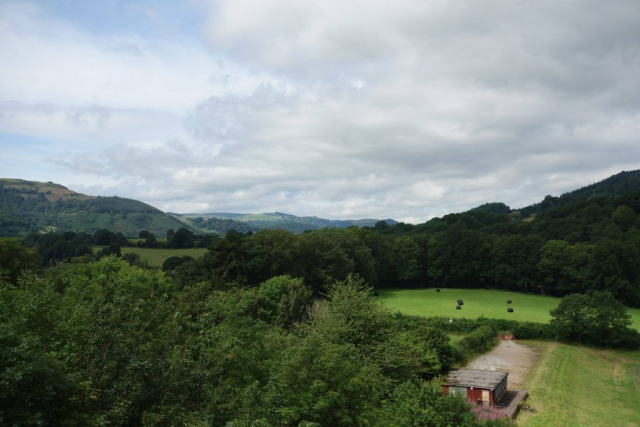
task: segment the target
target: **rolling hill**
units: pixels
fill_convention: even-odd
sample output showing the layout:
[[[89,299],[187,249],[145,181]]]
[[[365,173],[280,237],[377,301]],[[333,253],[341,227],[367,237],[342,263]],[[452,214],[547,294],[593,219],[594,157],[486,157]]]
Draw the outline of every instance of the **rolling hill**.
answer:
[[[169,229],[176,229],[186,226],[176,219],[151,206],[139,201],[117,197],[94,197],[75,192],[59,184],[15,179],[0,179],[0,236],[21,236],[31,232],[57,231],[61,232],[68,231],[93,233],[100,229],[108,229],[115,232],[121,232],[127,236],[137,236],[140,230],[147,230],[159,236],[164,236]]]
[[[314,230],[333,227],[338,228],[347,228],[353,226],[362,227],[369,226],[373,227],[380,219],[342,220],[334,220],[319,218],[315,216],[297,216],[290,214],[278,212],[272,213],[250,214],[228,213],[207,213],[171,214],[196,229],[202,231],[213,231],[225,232],[231,228],[241,232],[252,231],[263,229],[283,229],[297,233],[301,233],[307,230]],[[386,219],[387,224],[392,225],[398,223],[391,219]]]
[[[208,213],[166,213],[140,201],[117,197],[97,197],[81,194],[56,183],[0,178],[0,236],[21,236],[31,232],[58,231],[94,232],[103,228],[132,237],[137,235],[141,230],[147,230],[159,236],[164,236],[168,230],[184,227],[200,233],[216,233],[223,234],[232,229],[242,233],[253,232],[263,229],[283,229],[297,233],[329,227],[345,228],[353,226],[362,227],[375,225],[379,219],[337,220],[324,219],[313,216],[298,216],[279,212],[255,214],[220,212]],[[510,217],[528,220],[548,211],[575,203],[605,197],[616,197],[635,191],[640,191],[640,170],[621,172],[601,181],[555,197],[548,195],[543,201],[512,212],[509,207],[501,203],[488,203],[468,211],[478,217],[499,213],[508,213]],[[385,219],[386,224],[393,225],[398,223],[391,219]]]
[[[380,220],[373,219],[351,220],[331,220],[314,217],[300,217],[284,213],[250,214],[235,213],[169,214],[140,201],[117,197],[95,197],[79,193],[52,182],[42,182],[3,178],[0,182],[0,236],[22,236],[31,232],[68,231],[93,233],[103,228],[115,232],[120,232],[129,237],[136,237],[141,230],[146,230],[160,237],[165,236],[168,230],[184,227],[200,233],[216,233],[223,234],[232,229],[241,233],[254,232],[263,229],[285,229],[296,233],[328,227],[372,226]],[[392,220],[385,220],[391,225],[397,222]]]
[[[519,209],[520,214],[524,217],[542,212],[552,208],[562,207],[568,204],[580,201],[589,200],[597,197],[606,196],[619,196],[626,193],[640,190],[640,169],[633,171],[623,171],[601,181],[561,195],[557,197],[549,195],[541,202]]]

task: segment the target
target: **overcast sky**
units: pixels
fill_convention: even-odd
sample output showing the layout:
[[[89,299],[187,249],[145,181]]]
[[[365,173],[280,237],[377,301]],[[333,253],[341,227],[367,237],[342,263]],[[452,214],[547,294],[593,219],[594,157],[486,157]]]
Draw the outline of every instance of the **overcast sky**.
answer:
[[[620,171],[640,169],[640,0],[498,0],[468,1],[407,0],[304,1],[300,0],[99,0],[0,0],[0,176],[54,182],[90,195],[114,195],[142,200],[167,212],[283,212],[332,218],[390,218],[415,223],[498,200],[516,208],[596,182]]]

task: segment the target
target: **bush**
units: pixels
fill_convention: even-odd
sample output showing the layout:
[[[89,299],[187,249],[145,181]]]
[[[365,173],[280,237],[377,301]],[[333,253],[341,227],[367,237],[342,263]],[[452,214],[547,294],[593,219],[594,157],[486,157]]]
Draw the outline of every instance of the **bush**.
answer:
[[[167,258],[164,262],[162,266],[162,271],[172,271],[183,264],[189,261],[193,260],[193,257],[186,255],[181,257],[179,256],[174,256]]]
[[[430,326],[450,333],[467,334],[471,333],[483,326],[488,326],[494,331],[510,331],[517,339],[540,340],[556,340],[556,333],[550,324],[545,324],[530,322],[521,322],[513,320],[503,319],[490,319],[482,317],[475,319],[455,319],[453,323],[449,323],[449,319],[445,317],[434,317],[426,319],[415,316],[401,316],[401,321],[406,325],[418,324],[416,322],[424,322]]]
[[[640,350],[640,334],[637,330],[633,329],[627,329],[618,334],[618,340],[617,347],[627,350]]]
[[[495,336],[496,332],[493,328],[487,325],[485,325],[480,327],[459,341],[455,344],[463,355],[466,357],[471,354],[484,352],[490,349],[495,344],[496,340]]]
[[[640,348],[640,337],[637,331],[629,328],[632,322],[625,306],[608,292],[595,292],[586,294],[572,294],[563,298],[557,308],[551,311],[552,320],[550,324],[561,340],[569,342],[618,348],[636,349]]]
[[[517,339],[540,340],[555,340],[556,335],[552,327],[548,324],[541,324],[530,322],[514,322],[517,324],[512,329],[513,334]]]

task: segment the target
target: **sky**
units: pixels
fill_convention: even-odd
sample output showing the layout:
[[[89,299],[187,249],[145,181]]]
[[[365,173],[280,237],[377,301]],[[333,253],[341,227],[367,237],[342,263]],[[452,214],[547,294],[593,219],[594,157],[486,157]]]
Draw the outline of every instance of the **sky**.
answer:
[[[137,0],[0,0],[0,177],[57,182],[83,194],[135,198],[168,212],[282,212],[335,219],[390,218],[414,224],[490,202],[502,202],[516,209],[596,182],[624,170],[640,169],[640,1],[630,0],[495,0],[473,1],[433,0],[320,0]]]

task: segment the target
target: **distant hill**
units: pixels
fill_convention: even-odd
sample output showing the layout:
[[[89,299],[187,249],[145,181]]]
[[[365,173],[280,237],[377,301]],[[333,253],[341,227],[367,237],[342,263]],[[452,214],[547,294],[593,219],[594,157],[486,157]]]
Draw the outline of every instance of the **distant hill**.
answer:
[[[212,216],[211,214],[181,214],[171,213],[169,214],[179,220],[189,227],[195,230],[204,233],[213,233],[226,234],[229,230],[234,230],[241,233],[252,232],[258,231],[259,229],[243,222],[216,216]]]
[[[598,182],[564,194],[558,197],[547,195],[544,200],[539,203],[528,206],[519,210],[522,216],[527,216],[539,213],[555,207],[562,207],[570,203],[586,200],[601,196],[617,196],[634,191],[640,191],[640,170],[634,171],[624,171]]]
[[[467,212],[482,212],[498,214],[501,213],[510,213],[511,211],[510,207],[500,202],[496,202],[492,203],[486,203],[478,207],[472,209]]]
[[[100,229],[106,229],[116,232],[120,232],[129,237],[136,237],[141,230],[147,230],[159,237],[164,237],[169,229],[189,228],[196,232],[224,234],[232,229],[242,233],[253,232],[263,229],[285,229],[296,233],[328,227],[373,226],[378,220],[374,219],[352,220],[331,220],[314,217],[303,217],[282,213],[253,214],[231,213],[167,214],[158,209],[139,201],[117,197],[95,197],[79,193],[52,182],[42,182],[5,178],[0,178],[0,237],[9,236],[22,236],[31,232],[68,231],[93,233]],[[392,220],[386,220],[389,225],[397,224]]]
[[[381,220],[377,219],[343,220],[333,220],[320,218],[313,216],[307,216],[301,217],[279,212],[272,213],[252,214],[218,213],[208,213],[170,214],[192,226],[195,230],[225,232],[229,229],[234,229],[241,232],[254,231],[261,229],[283,229],[297,233],[301,233],[307,230],[313,230],[330,227],[345,228],[353,226],[363,227],[368,226],[372,227]],[[398,224],[396,220],[389,219],[384,220],[390,225]]]
[[[135,200],[117,197],[94,197],[75,192],[59,184],[15,179],[0,179],[0,236],[21,236],[31,232],[56,231],[62,232],[69,231],[93,233],[100,229],[108,229],[115,232],[120,232],[130,237],[137,236],[141,230],[147,230],[161,237],[170,229],[177,229],[185,226],[180,221],[147,204]]]

